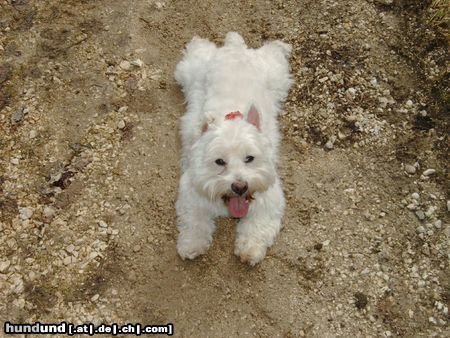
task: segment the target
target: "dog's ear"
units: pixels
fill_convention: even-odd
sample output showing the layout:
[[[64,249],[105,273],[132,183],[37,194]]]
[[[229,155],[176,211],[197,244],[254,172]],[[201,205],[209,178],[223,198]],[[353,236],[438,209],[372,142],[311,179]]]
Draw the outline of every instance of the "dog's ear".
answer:
[[[248,112],[247,118],[247,122],[253,125],[259,130],[260,130],[260,116],[258,111],[254,105],[252,104]]]
[[[204,120],[201,128],[201,132],[202,134],[209,130],[214,129],[216,126],[218,122],[216,116],[213,112],[206,112],[205,115],[205,120]]]

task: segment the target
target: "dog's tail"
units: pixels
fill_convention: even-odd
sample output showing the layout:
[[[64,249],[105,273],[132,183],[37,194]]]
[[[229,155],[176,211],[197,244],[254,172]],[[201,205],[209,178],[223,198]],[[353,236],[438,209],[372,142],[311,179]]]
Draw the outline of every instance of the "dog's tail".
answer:
[[[225,41],[225,46],[246,46],[244,39],[243,39],[239,33],[235,32],[229,32],[226,34]]]

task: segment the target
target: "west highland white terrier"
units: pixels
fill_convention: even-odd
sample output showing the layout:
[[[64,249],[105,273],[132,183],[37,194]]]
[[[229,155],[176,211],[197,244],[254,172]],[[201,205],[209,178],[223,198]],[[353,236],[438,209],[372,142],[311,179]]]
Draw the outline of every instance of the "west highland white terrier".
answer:
[[[220,48],[208,40],[196,37],[187,45],[182,61],[176,66],[175,79],[181,85],[187,101],[187,110],[181,121],[182,153],[182,173],[176,207],[179,232],[177,250],[182,259],[192,259],[206,252],[210,246],[215,228],[214,217],[229,216],[240,219],[236,231],[235,254],[252,266],[264,259],[268,247],[272,245],[281,227],[281,220],[284,212],[285,202],[280,180],[276,171],[278,148],[280,137],[277,122],[278,111],[292,83],[288,60],[291,49],[290,45],[279,41],[268,42],[258,49],[249,49],[240,35],[234,31],[226,35],[224,46]]]

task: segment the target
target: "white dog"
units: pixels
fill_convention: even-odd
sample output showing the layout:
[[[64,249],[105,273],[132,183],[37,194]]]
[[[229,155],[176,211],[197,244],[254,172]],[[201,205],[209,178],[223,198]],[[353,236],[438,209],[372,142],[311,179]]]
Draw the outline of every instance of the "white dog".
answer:
[[[254,265],[262,260],[280,230],[285,203],[280,181],[276,171],[278,148],[280,137],[277,124],[277,115],[292,83],[288,60],[291,48],[288,44],[278,41],[268,42],[258,49],[249,49],[239,33],[231,32],[226,35],[224,47],[219,48],[208,40],[194,37],[185,50],[183,59],[176,67],[175,78],[182,87],[187,101],[187,111],[181,121],[182,153],[182,173],[176,207],[179,231],[177,249],[180,257],[192,259],[206,252],[210,246],[215,228],[214,217],[229,216],[240,218],[236,234],[235,253],[244,262]]]

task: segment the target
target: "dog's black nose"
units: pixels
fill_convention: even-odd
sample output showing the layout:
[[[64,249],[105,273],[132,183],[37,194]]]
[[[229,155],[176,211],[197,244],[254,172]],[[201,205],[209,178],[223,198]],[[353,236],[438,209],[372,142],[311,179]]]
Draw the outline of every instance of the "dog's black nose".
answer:
[[[231,187],[232,191],[239,195],[243,195],[248,189],[248,185],[247,182],[242,181],[239,181],[232,183]]]

